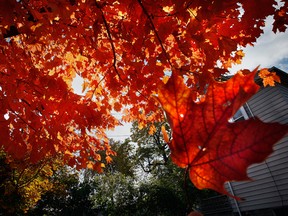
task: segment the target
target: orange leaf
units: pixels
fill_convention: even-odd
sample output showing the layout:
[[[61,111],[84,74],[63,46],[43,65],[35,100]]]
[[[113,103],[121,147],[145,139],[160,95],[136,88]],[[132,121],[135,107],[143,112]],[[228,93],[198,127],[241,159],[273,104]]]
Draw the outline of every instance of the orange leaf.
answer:
[[[153,135],[156,131],[156,128],[154,124],[149,127],[149,132],[148,130],[149,135]]]
[[[191,180],[198,189],[209,188],[224,194],[228,194],[223,185],[226,181],[237,180],[247,180],[249,179],[246,173],[247,167],[252,164],[261,162],[266,159],[268,155],[272,153],[273,144],[283,137],[288,132],[288,126],[275,123],[263,123],[258,118],[235,123],[229,123],[228,121],[242,105],[253,95],[258,91],[259,86],[254,83],[254,79],[257,69],[253,72],[245,76],[237,74],[227,82],[218,82],[214,81],[209,84],[208,90],[204,102],[193,102],[192,91],[185,85],[182,77],[173,74],[168,83],[161,88],[159,94],[159,100],[167,114],[173,133],[173,138],[169,144],[171,151],[172,160],[179,166],[188,168]]]
[[[265,88],[267,85],[271,86],[275,86],[275,82],[281,83],[280,78],[275,72],[269,72],[268,69],[261,69],[259,73],[259,77],[263,79],[263,84]]]
[[[105,158],[107,163],[109,164],[110,162],[111,164],[113,160],[110,156],[106,156],[106,158]]]
[[[103,168],[105,168],[105,165],[104,164],[100,162],[96,162],[94,165],[93,169],[99,173],[102,173],[103,172]]]
[[[163,136],[164,141],[167,143],[169,142],[169,138],[165,127],[163,124],[161,127],[161,129]]]
[[[87,164],[87,168],[89,169],[93,169],[94,167],[94,165],[92,161],[89,161]]]

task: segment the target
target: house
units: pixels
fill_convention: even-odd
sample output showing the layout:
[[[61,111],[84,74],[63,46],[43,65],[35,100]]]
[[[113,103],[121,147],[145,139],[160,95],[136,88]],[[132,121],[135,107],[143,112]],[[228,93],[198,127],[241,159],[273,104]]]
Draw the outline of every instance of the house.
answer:
[[[274,152],[267,160],[262,163],[253,165],[248,168],[248,176],[252,178],[254,181],[232,182],[227,182],[225,186],[229,193],[244,199],[242,202],[231,198],[221,196],[212,198],[203,202],[202,210],[204,214],[208,216],[227,215],[238,215],[242,216],[246,215],[261,216],[288,216],[288,134],[274,146]],[[256,116],[264,122],[278,122],[282,124],[288,124],[288,74],[275,67],[270,69],[270,71],[276,72],[281,79],[281,83],[276,85],[275,87],[263,87],[246,103],[242,106],[234,116],[232,120],[235,121],[241,121]],[[219,202],[219,198],[221,200],[223,208],[218,204],[211,204],[209,208],[207,203],[211,202],[214,198],[214,202]],[[255,80],[261,87],[262,83],[260,78],[256,76]],[[227,207],[227,201],[229,201],[231,208]]]

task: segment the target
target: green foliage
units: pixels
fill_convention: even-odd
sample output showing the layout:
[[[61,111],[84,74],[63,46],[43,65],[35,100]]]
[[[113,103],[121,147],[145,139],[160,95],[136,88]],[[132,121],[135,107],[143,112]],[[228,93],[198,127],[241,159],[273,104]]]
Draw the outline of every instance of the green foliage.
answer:
[[[119,172],[123,174],[125,176],[129,176],[133,178],[135,177],[135,167],[136,163],[135,158],[136,155],[134,154],[135,150],[135,146],[131,143],[129,139],[125,140],[124,143],[120,143],[119,141],[115,141],[111,139],[110,142],[111,147],[117,154],[117,155],[113,157],[113,161],[107,165],[106,169],[106,173],[110,173],[111,174],[115,172]]]
[[[53,162],[49,160],[46,161],[44,160],[35,164],[32,164],[28,161],[19,161],[13,160],[3,152],[0,152],[0,214],[9,215],[21,215],[26,213],[29,209],[34,207],[39,200],[40,200],[42,195],[52,188],[53,184],[50,180],[51,175],[53,174],[53,170],[57,168],[60,162],[57,158]]]
[[[194,187],[185,175],[185,170],[176,167],[169,158],[170,152],[167,145],[164,141],[160,130],[162,123],[155,126],[156,129],[154,134],[149,135],[149,127],[140,129],[135,122],[132,129],[132,142],[128,139],[122,143],[118,141],[110,140],[110,144],[112,148],[117,154],[111,163],[106,165],[104,172],[100,174],[88,169],[84,170],[80,175],[66,168],[61,169],[56,172],[51,179],[54,188],[45,194],[34,209],[29,212],[29,215],[85,215],[122,216],[138,216],[155,215],[164,216],[185,215],[200,204],[202,198],[205,198],[211,194],[211,191],[204,190],[200,191]],[[170,135],[170,130],[166,129]],[[100,156],[104,157],[105,153]]]
[[[154,134],[149,135],[150,126],[139,129],[137,123],[135,122],[132,129],[132,142],[127,139],[124,143],[114,142],[111,144],[117,155],[112,163],[107,167],[107,171],[102,175],[97,175],[94,180],[95,186],[95,193],[92,197],[95,209],[103,214],[108,216],[125,215],[166,215],[185,215],[193,208],[200,204],[201,199],[208,196],[212,192],[206,190],[200,191],[194,187],[191,183],[185,176],[185,170],[179,168],[173,165],[169,157],[170,152],[166,144],[163,139],[160,128],[163,123],[154,126],[156,129]],[[169,127],[165,129],[170,133]],[[132,171],[133,175],[129,175]]]
[[[37,204],[35,208],[30,210],[29,215],[47,215],[51,216],[66,215],[76,216],[81,215],[96,215],[92,209],[92,205],[90,201],[90,195],[93,193],[94,187],[92,183],[88,181],[79,182],[79,178],[78,173],[74,173],[66,167],[64,167],[56,173],[53,177],[53,189],[46,193],[42,198]]]
[[[152,184],[150,183],[142,184],[139,189],[139,198],[140,198],[138,206],[141,211],[140,215],[165,215],[169,216],[180,215],[185,215],[186,209],[186,203],[182,200],[180,196],[183,195],[178,193],[173,189],[161,184],[162,183],[153,182]]]
[[[146,127],[139,129],[137,122],[134,122],[132,126],[132,134],[131,138],[133,142],[137,144],[136,153],[136,161],[137,165],[141,167],[144,172],[153,174],[154,173],[156,177],[160,175],[167,170],[172,171],[170,168],[171,167],[169,157],[170,151],[167,144],[163,139],[161,132],[161,127],[165,123],[155,123],[155,129],[154,133],[150,135],[150,130],[151,126]],[[167,128],[168,132],[170,133],[168,126]]]
[[[133,213],[136,209],[138,196],[137,195],[137,189],[135,186],[135,182],[133,178],[129,176],[125,176],[125,174],[119,172],[115,172],[112,174],[108,174],[97,176],[95,178],[95,183],[96,187],[95,190],[95,194],[92,198],[94,205],[95,210],[102,212],[103,215],[129,215]]]

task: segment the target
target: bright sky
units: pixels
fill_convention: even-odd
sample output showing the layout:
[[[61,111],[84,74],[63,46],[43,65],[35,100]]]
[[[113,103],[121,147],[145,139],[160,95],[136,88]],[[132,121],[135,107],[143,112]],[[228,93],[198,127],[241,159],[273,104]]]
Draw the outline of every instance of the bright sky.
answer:
[[[118,126],[112,131],[107,131],[107,134],[109,138],[113,138],[114,140],[118,140],[123,141],[130,136],[130,128],[132,127],[132,123],[121,123],[123,124],[122,126]],[[82,92],[82,86],[83,80],[80,76],[76,74],[76,78],[73,81],[72,86],[75,92],[80,95],[84,95]],[[115,112],[111,114],[116,118],[120,120],[121,118],[121,113],[120,113]]]
[[[118,140],[123,141],[131,135],[130,130],[132,126],[132,123],[123,123],[123,126],[118,126],[112,131],[108,131],[107,134],[109,138],[113,138],[114,140]],[[114,117],[121,119],[121,115],[119,114]]]
[[[288,32],[284,33],[280,33],[274,34],[272,31],[272,25],[273,21],[271,17],[269,17],[266,22],[266,26],[264,30],[264,34],[258,39],[254,47],[250,46],[244,49],[245,56],[242,61],[242,64],[234,66],[231,70],[232,73],[234,73],[241,69],[247,69],[251,70],[255,69],[260,64],[260,68],[269,67],[267,68],[274,66],[284,71],[288,72]],[[129,137],[130,133],[131,124],[126,123],[121,126],[116,127],[114,131],[108,131],[108,137],[118,140],[124,141],[125,139]],[[74,88],[77,93],[81,92],[81,86],[82,82],[81,77],[77,76],[73,83]],[[115,117],[119,119],[121,118],[121,114],[115,112]]]
[[[242,64],[233,67],[231,72],[237,72],[237,70],[246,68],[251,70],[255,69],[260,64],[260,68],[269,67],[267,68],[274,66],[284,71],[288,72],[288,32],[275,34],[272,31],[272,25],[273,21],[271,16],[266,21],[266,26],[264,30],[264,34],[258,38],[257,42],[254,47],[250,46],[244,49],[245,56],[242,61]]]

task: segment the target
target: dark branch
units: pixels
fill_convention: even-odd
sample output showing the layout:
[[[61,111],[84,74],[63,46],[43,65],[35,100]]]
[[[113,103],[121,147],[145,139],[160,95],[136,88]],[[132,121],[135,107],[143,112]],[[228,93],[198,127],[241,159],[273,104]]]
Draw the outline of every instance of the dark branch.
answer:
[[[158,41],[165,56],[168,62],[171,67],[172,70],[173,67],[168,54],[159,35],[153,22],[152,17],[151,17],[146,9],[143,4],[141,0],[137,0],[142,9],[144,13],[147,17],[152,28],[152,30],[153,30]]]
[[[116,65],[117,63],[116,52],[115,48],[111,34],[109,26],[106,19],[103,11],[101,6],[97,3],[97,0],[95,3],[97,8],[98,8],[101,13],[102,18],[105,26],[106,30],[110,43],[112,49],[113,57],[113,67],[116,73],[121,81],[124,82],[124,81],[121,77]]]
[[[22,183],[22,184],[18,185],[17,184],[18,188],[22,188],[28,185],[38,177],[41,171],[47,164],[47,162],[50,160],[48,160],[45,162],[46,161],[42,162],[42,163],[35,173],[29,178]],[[18,184],[19,184],[21,177],[20,175],[19,177],[18,181],[19,180]],[[22,174],[24,173],[25,169],[28,169],[26,168],[24,169]]]
[[[13,26],[10,26],[9,30],[5,31],[7,32],[3,34],[5,35],[3,35],[5,39],[8,38],[19,35],[20,34],[16,26],[12,25]]]

